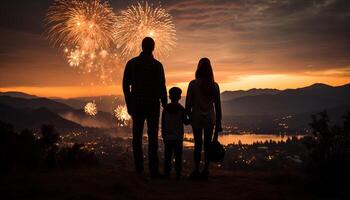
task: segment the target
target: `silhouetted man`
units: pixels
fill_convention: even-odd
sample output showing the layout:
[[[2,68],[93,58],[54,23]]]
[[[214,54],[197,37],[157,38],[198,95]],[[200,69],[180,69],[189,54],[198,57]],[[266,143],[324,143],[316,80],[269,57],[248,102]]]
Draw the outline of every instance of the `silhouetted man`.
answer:
[[[160,100],[163,106],[167,105],[167,91],[166,89],[164,72],[162,64],[153,57],[152,53],[154,49],[155,43],[153,39],[149,37],[145,37],[142,42],[142,51],[140,55],[130,60],[127,64],[125,68],[123,80],[123,88],[125,99],[129,113],[132,117],[133,121],[133,150],[135,166],[137,172],[141,174],[144,172],[143,160],[142,139],[143,135],[144,121],[147,122],[149,168],[151,177],[156,177],[159,175],[158,160],[158,129],[160,109]]]

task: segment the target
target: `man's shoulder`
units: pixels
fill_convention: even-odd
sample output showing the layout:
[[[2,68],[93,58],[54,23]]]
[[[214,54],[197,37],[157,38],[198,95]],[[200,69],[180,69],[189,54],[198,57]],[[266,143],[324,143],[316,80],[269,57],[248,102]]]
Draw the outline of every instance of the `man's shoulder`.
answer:
[[[143,58],[141,56],[137,56],[131,59],[126,63],[129,65],[134,65],[138,63],[143,61]],[[154,58],[153,59],[152,61],[155,66],[159,67],[163,67],[161,62]]]
[[[133,64],[139,60],[139,56],[132,58],[126,63],[129,64]]]
[[[156,59],[154,57],[154,64],[159,67],[163,67],[162,63]]]

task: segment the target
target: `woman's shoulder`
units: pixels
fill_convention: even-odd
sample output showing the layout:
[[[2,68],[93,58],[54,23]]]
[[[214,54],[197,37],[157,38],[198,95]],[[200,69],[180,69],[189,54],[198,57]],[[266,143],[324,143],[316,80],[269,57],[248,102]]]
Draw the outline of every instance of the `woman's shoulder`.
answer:
[[[220,93],[220,88],[218,83],[216,82],[214,82],[214,86],[216,91]]]
[[[189,82],[189,87],[190,87],[196,84],[197,80],[198,79],[194,79]]]
[[[214,84],[215,88],[219,88],[219,84],[216,82],[214,82]]]

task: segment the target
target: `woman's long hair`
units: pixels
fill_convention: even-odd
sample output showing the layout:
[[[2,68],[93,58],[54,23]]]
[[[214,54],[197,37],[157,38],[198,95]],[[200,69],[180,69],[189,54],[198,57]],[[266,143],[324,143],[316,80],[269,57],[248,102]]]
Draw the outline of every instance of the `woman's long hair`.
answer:
[[[209,59],[207,58],[201,58],[199,61],[197,69],[195,75],[196,79],[200,79],[201,80],[200,85],[202,94],[209,98],[214,98],[215,88],[215,84],[213,72],[211,64]]]

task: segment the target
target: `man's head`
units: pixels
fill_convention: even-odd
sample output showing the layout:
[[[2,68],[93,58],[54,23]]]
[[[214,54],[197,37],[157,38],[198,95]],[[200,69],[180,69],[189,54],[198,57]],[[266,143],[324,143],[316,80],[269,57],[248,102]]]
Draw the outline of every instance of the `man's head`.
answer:
[[[182,90],[180,88],[176,87],[172,87],[169,91],[169,97],[172,102],[176,102],[180,100],[181,98]]]
[[[148,54],[151,54],[153,52],[155,45],[155,44],[154,40],[150,37],[145,37],[142,42],[142,51]]]

